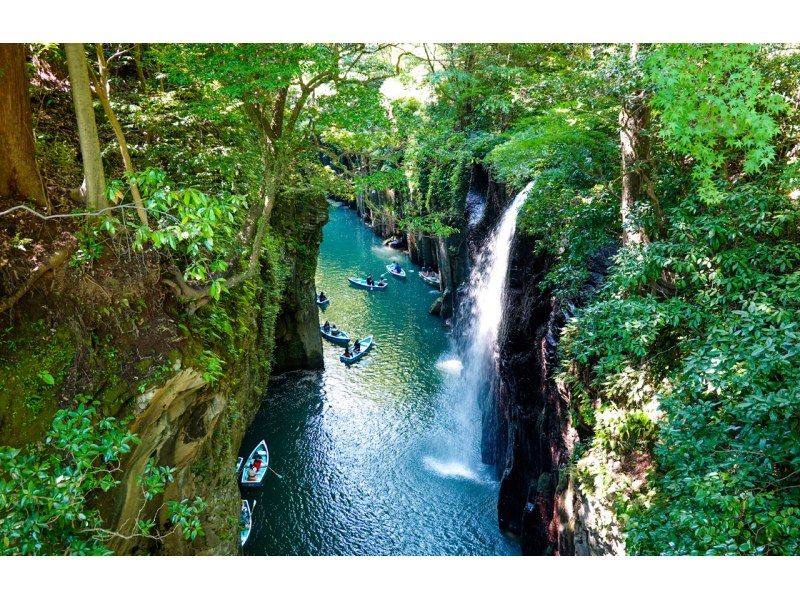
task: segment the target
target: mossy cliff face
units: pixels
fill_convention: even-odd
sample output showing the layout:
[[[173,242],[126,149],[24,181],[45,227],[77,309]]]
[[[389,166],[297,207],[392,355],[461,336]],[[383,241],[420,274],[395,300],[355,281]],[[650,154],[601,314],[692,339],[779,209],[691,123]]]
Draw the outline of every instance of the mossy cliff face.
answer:
[[[79,394],[92,397],[104,414],[122,418],[141,440],[122,461],[121,484],[98,500],[106,525],[127,536],[137,515],[158,516],[162,534],[172,529],[161,508],[163,501],[202,498],[209,504],[201,517],[205,535],[188,544],[175,532],[162,541],[120,538],[110,546],[118,554],[237,554],[240,499],[234,468],[242,437],[264,397],[272,364],[285,364],[294,359],[299,368],[321,366],[321,351],[313,293],[313,276],[327,205],[321,197],[296,201],[275,209],[259,274],[188,317],[161,279],[163,273],[157,253],[110,255],[79,270],[66,265],[49,273],[8,313],[0,341],[0,444],[18,446],[41,439],[57,409],[74,405]],[[148,461],[175,468],[174,481],[167,485],[165,493],[145,505],[137,479]],[[294,340],[277,334],[279,316],[299,332]]]
[[[275,355],[273,366],[276,373],[300,369],[319,369],[323,367],[322,346],[319,332],[318,309],[314,300],[316,294],[315,279],[320,244],[322,240],[322,228],[328,219],[328,204],[322,196],[291,198],[277,208],[274,217],[281,223],[284,236],[294,240],[291,245],[294,258],[291,262],[283,289],[283,299],[275,327]],[[302,205],[305,216],[301,220],[291,216],[292,209]]]

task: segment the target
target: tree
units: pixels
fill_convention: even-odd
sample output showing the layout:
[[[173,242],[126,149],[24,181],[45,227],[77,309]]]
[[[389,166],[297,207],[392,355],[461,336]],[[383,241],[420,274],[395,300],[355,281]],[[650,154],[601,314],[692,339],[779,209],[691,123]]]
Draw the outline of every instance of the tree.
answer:
[[[108,71],[108,62],[122,54],[124,49],[112,55],[108,61],[105,57],[102,44],[95,44],[98,63],[98,77],[90,70],[88,71],[93,83],[95,92],[100,100],[103,109],[116,137],[122,157],[126,175],[129,181],[131,193],[137,214],[142,224],[148,226],[147,214],[144,207],[138,186],[134,177],[134,169],[123,130],[110,102],[110,87]]]
[[[641,214],[640,205],[646,184],[644,170],[650,157],[650,142],[647,132],[650,121],[650,97],[643,89],[637,89],[625,95],[619,115],[622,174],[621,212],[623,245],[647,243],[647,235],[639,219]],[[636,67],[639,49],[637,44],[630,44],[630,61],[632,68]]]
[[[357,44],[205,44],[161,48],[161,57],[177,81],[201,86],[208,97],[222,96],[240,106],[257,132],[262,164],[262,179],[258,197],[252,199],[236,239],[236,246],[243,249],[245,253],[230,257],[225,287],[232,288],[256,274],[263,243],[272,211],[282,183],[289,173],[312,169],[318,164],[317,143],[326,128],[347,127],[354,113],[359,113],[365,103],[380,106],[379,84],[392,72],[381,58],[381,53],[388,46]],[[192,310],[209,301],[210,284],[200,288],[189,286],[176,268],[174,290],[179,297],[194,303]],[[244,268],[235,268],[241,257],[245,257]]]
[[[36,163],[31,111],[25,56],[26,50],[24,44],[0,44],[0,197],[6,197],[18,200],[32,200],[40,207],[50,207]]]
[[[88,67],[83,44],[68,43],[64,44],[75,112],[77,120],[84,175],[84,180],[80,190],[80,194],[89,209],[99,209],[107,206],[105,195],[105,176],[102,161],[89,80]]]
[[[134,537],[161,539],[179,528],[163,534],[156,530],[156,516],[150,519],[137,519],[133,526],[134,532],[127,537],[105,528],[99,510],[92,505],[93,499],[120,484],[115,476],[120,470],[121,459],[139,439],[113,418],[99,419],[96,409],[82,401],[75,409],[59,411],[44,442],[21,449],[0,446],[0,555],[88,555],[111,554],[105,544],[112,538],[130,539]],[[205,503],[198,497],[191,504],[186,500],[165,502],[168,518],[180,528],[185,539],[190,541],[203,534],[198,515],[205,509]],[[166,482],[172,481],[173,468],[156,466],[151,460],[139,482],[145,502],[164,492]]]

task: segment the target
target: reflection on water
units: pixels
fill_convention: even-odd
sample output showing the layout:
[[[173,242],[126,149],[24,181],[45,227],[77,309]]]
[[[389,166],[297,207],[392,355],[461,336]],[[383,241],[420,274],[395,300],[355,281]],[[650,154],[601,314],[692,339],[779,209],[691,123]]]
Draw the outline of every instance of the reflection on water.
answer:
[[[458,377],[454,362],[441,320],[427,313],[435,294],[417,275],[403,281],[387,275],[389,288],[376,294],[350,287],[346,276],[380,275],[394,258],[407,270],[410,264],[404,254],[381,245],[378,237],[360,224],[354,212],[341,208],[331,208],[331,221],[325,226],[316,286],[332,299],[322,318],[340,326],[352,338],[375,334],[375,347],[360,361],[348,368],[337,360],[343,349],[323,341],[326,368],[322,372],[288,374],[271,380],[267,396],[239,451],[245,456],[262,437],[270,447],[271,465],[283,479],[269,473],[264,488],[243,490],[244,498],[258,498],[252,533],[245,554],[294,555],[417,555],[518,554],[518,547],[498,532],[496,513],[497,483],[485,468],[443,458],[442,443],[451,443],[459,427],[453,420],[452,395],[444,391]],[[477,455],[479,437],[459,439]]]

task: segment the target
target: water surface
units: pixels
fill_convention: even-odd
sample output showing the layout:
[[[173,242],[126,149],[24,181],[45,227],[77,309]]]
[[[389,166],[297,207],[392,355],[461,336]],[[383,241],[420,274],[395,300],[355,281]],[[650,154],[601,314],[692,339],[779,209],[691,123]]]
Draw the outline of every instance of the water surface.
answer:
[[[260,438],[266,438],[271,454],[270,464],[283,478],[269,472],[264,488],[243,490],[243,498],[257,499],[253,531],[244,552],[253,555],[485,555],[518,554],[518,546],[498,532],[496,510],[497,484],[488,468],[479,465],[479,436],[465,437],[459,421],[464,412],[451,391],[462,372],[450,349],[448,332],[440,319],[427,313],[438,292],[418,278],[417,269],[404,254],[388,248],[346,208],[331,208],[330,221],[325,227],[315,286],[331,297],[331,304],[319,317],[341,326],[352,338],[374,334],[376,346],[361,361],[349,367],[337,361],[342,349],[323,340],[325,371],[313,373],[294,373],[275,378],[239,452],[245,457]],[[346,276],[385,275],[390,284],[386,290],[370,292],[350,287]],[[405,282],[388,274],[384,267],[394,258],[408,271]]]

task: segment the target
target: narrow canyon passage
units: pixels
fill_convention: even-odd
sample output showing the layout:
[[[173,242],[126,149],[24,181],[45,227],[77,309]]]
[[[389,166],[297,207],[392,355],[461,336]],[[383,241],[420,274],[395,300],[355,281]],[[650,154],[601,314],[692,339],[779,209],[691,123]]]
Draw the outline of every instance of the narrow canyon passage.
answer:
[[[243,498],[257,500],[253,533],[244,552],[253,555],[485,555],[518,554],[517,544],[499,533],[496,514],[497,482],[489,468],[480,464],[480,426],[469,426],[466,438],[462,406],[450,391],[461,375],[454,363],[448,329],[427,311],[438,292],[420,279],[416,268],[403,253],[381,246],[380,239],[360,223],[355,212],[342,208],[331,208],[317,271],[317,288],[331,297],[331,304],[319,318],[338,325],[353,337],[375,334],[376,348],[351,368],[339,362],[340,348],[325,342],[325,370],[318,373],[292,373],[272,379],[266,398],[240,449],[244,457],[261,438],[266,438],[271,454],[270,464],[282,479],[271,472],[263,488],[243,490]],[[409,272],[406,281],[390,278],[388,290],[370,293],[348,286],[347,276],[372,274],[377,278],[394,259]]]

